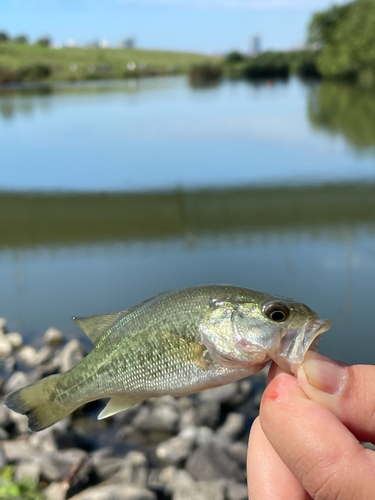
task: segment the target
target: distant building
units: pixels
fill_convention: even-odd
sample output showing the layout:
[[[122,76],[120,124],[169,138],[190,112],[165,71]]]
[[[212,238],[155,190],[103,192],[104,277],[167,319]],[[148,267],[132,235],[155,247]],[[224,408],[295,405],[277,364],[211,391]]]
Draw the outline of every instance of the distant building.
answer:
[[[76,41],[75,40],[71,38],[70,40],[69,38],[66,44],[67,47],[76,47],[77,45]]]
[[[255,35],[251,38],[250,49],[250,54],[254,56],[258,55],[262,51],[261,46],[261,38],[259,35]]]
[[[117,44],[119,48],[123,48],[134,49],[136,44],[135,39],[136,38],[131,37],[120,40]]]
[[[100,47],[103,48],[109,48],[110,46],[109,42],[105,39],[102,39],[99,44]]]

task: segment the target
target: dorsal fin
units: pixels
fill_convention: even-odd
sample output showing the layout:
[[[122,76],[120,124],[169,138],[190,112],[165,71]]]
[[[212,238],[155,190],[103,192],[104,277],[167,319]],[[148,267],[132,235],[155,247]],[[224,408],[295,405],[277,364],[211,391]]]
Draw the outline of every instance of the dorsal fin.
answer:
[[[74,317],[72,318],[82,329],[87,335],[95,346],[99,340],[107,331],[110,326],[120,314],[123,314],[127,311],[122,311],[122,312],[94,315],[87,317]]]
[[[114,313],[100,314],[87,317],[74,317],[72,318],[82,329],[86,333],[95,346],[97,344],[101,337],[105,334],[116,319],[122,318],[142,307],[146,305],[157,301],[165,296],[169,295],[174,291],[167,291],[158,294],[129,309]]]

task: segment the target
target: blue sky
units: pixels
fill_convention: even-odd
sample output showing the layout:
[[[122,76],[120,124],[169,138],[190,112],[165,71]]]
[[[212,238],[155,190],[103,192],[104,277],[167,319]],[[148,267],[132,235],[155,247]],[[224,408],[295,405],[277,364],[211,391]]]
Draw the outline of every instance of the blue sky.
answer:
[[[112,43],[130,36],[135,37],[139,47],[198,51],[202,52],[219,53],[235,49],[247,51],[250,37],[255,34],[260,34],[263,49],[282,49],[298,45],[305,40],[306,27],[313,12],[326,9],[332,4],[330,0],[104,0],[0,0],[0,30],[5,30],[12,36],[26,32],[32,39],[48,34],[57,42],[63,43],[72,38],[80,43],[96,40],[105,39]],[[345,3],[341,0],[336,0],[336,3]]]

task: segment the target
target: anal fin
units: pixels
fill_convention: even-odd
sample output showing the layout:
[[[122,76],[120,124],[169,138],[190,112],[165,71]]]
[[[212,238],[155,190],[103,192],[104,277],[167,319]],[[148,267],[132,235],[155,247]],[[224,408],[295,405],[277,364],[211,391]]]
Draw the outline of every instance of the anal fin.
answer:
[[[118,413],[127,409],[143,401],[142,399],[134,398],[123,396],[116,396],[112,397],[105,407],[98,416],[97,419],[100,420],[108,417]]]

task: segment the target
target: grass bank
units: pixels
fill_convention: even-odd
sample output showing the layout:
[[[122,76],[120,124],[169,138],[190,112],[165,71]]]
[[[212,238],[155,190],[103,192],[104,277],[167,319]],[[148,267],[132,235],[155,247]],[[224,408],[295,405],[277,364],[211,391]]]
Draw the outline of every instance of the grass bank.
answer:
[[[114,79],[135,76],[147,76],[186,73],[192,65],[213,62],[216,58],[194,53],[135,49],[89,48],[65,48],[57,49],[33,45],[17,45],[2,42],[0,46],[0,82],[31,81],[43,80],[58,81],[65,81],[109,78]]]

